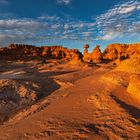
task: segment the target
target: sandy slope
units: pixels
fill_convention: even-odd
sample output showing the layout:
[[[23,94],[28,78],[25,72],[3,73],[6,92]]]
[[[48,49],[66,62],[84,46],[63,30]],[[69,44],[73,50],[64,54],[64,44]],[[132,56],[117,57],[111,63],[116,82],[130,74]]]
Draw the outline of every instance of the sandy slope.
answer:
[[[0,139],[5,140],[18,140],[23,139],[35,140],[42,139],[40,140],[53,139],[80,139],[87,140],[85,139],[96,140],[111,139],[115,140],[132,139],[136,140],[140,139],[140,102],[135,98],[127,93],[127,88],[130,74],[126,73],[111,72],[115,67],[111,65],[102,65],[91,68],[85,67],[74,66],[65,64],[59,64],[59,62],[50,61],[48,64],[42,66],[37,62],[32,62],[20,64],[11,64],[11,68],[7,67],[7,72],[2,72],[0,75],[0,79],[6,78],[27,80],[31,80],[42,87],[39,90],[42,94],[41,98],[31,105],[25,107],[21,110],[14,114],[2,125],[0,125]],[[111,78],[115,76],[120,78]]]

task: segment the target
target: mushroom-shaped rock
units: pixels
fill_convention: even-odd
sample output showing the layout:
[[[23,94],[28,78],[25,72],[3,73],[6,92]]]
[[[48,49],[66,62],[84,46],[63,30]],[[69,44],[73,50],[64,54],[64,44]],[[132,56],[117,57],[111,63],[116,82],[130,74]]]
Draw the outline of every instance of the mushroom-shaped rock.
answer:
[[[89,45],[87,44],[85,44],[83,48],[84,48],[84,54],[87,53],[88,53],[88,51]]]

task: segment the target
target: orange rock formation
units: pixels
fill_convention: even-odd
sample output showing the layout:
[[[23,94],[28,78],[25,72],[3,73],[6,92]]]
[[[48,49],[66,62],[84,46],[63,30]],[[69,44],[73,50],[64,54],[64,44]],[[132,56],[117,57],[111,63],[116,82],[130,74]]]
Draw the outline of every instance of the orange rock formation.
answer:
[[[106,49],[105,49],[103,53],[103,57],[105,60],[109,60],[112,61],[118,59],[125,59],[129,57],[131,57],[135,55],[136,56],[140,56],[140,43],[136,43],[138,44],[114,44],[108,45]]]
[[[89,47],[90,46],[86,44],[85,46],[84,44],[84,59],[83,57],[84,61],[89,61],[87,62],[93,61],[95,63],[100,63],[102,60],[102,54],[100,48],[100,46],[98,45],[93,49],[92,53],[88,53],[88,50],[87,50]]]
[[[47,59],[53,58],[56,59],[65,59],[70,60],[74,58],[75,57],[82,58],[82,53],[76,49],[68,49],[61,46],[46,46],[38,47],[30,45],[18,44],[12,44],[5,48],[0,48],[0,56],[1,60],[25,60],[23,61],[29,60],[34,58],[38,58],[43,57]]]

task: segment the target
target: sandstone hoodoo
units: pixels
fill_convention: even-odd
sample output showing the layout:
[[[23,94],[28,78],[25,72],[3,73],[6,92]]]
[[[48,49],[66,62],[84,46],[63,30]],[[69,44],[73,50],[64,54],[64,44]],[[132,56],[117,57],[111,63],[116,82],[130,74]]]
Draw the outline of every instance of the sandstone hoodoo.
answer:
[[[103,58],[102,60],[102,53],[100,49],[100,46],[98,44],[93,50],[91,54],[91,57],[94,63],[98,63],[102,62]]]
[[[97,45],[90,54],[88,51],[89,45],[87,44],[85,45],[84,46],[84,55],[83,60],[89,62],[98,63],[102,62],[102,53],[100,49],[100,47],[101,46]]]
[[[83,48],[84,48],[84,54],[88,53],[88,51],[89,45],[87,44],[85,44]]]

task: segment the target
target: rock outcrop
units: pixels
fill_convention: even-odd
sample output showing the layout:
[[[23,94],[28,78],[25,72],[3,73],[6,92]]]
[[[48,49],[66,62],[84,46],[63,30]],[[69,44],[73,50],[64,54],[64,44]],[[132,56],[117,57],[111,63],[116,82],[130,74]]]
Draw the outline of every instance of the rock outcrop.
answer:
[[[30,45],[18,44],[12,44],[7,47],[3,48],[0,48],[0,59],[3,60],[24,60],[24,61],[36,59],[40,59],[42,57],[46,59],[63,59],[70,60],[74,58],[75,56],[79,58],[79,59],[83,57],[82,53],[80,53],[80,51],[76,49],[68,49],[61,46],[46,46],[38,47]]]
[[[107,60],[109,61],[113,61],[117,59],[123,60],[127,58],[133,57],[134,55],[136,56],[140,56],[140,43],[136,43],[138,44],[112,44],[108,45],[106,49],[104,50],[103,55],[103,59],[107,61]]]
[[[61,46],[47,46],[37,47],[32,45],[18,44],[12,44],[7,47],[3,48],[0,48],[0,60],[8,60],[13,61],[13,60],[17,61],[18,60],[22,60],[26,61],[30,60],[43,58],[44,59],[63,59],[71,61],[72,60],[76,57],[78,57],[78,59],[82,59],[87,62],[99,63],[104,62],[115,61],[116,64],[120,64],[122,60],[124,60],[128,58],[140,58],[140,43],[136,43],[138,44],[109,44],[102,54],[100,47],[99,45],[96,46],[90,54],[88,51],[89,46],[88,44],[84,45],[84,52],[82,56],[82,54],[79,50],[75,49],[68,49]]]
[[[30,105],[31,105],[36,102],[39,98],[41,94],[39,85],[36,84],[36,83],[29,81],[24,81],[8,79],[1,79],[0,82],[0,123],[5,120],[8,119],[8,115],[9,117],[12,113],[13,114],[20,109],[22,109]]]
[[[140,74],[140,59],[138,58],[129,58],[131,59],[127,59],[121,62],[119,66],[117,68],[118,71],[128,72],[129,73]]]
[[[98,45],[93,49],[92,53],[89,53],[88,51],[89,45],[85,44],[87,45],[84,45],[84,55],[83,60],[88,62],[92,62],[91,61],[95,63],[99,63],[102,62],[102,53],[100,49],[100,46]]]
[[[140,76],[136,75],[132,75],[130,78],[130,80],[129,85],[127,89],[128,93],[129,93],[134,97],[138,99],[140,99]]]
[[[90,62],[91,60],[91,55],[88,51],[89,46],[90,45],[86,44],[82,47],[84,48],[83,56],[83,60],[87,62]]]
[[[94,63],[98,63],[102,62],[102,53],[100,49],[100,46],[98,44],[93,50],[92,54],[91,52],[91,57]]]
[[[85,44],[83,48],[84,48],[84,54],[87,54],[88,52],[89,45],[87,44]]]
[[[10,45],[9,46],[4,48],[0,48],[0,59],[3,60],[12,60],[10,61],[15,60],[25,60],[25,61],[30,59],[34,59],[32,58],[38,55],[39,48],[36,47],[31,45],[17,44],[12,44]]]
[[[53,46],[49,47],[45,46],[44,48],[43,46],[44,50],[48,50],[44,53],[46,53],[46,58],[63,59],[67,60],[78,59],[76,58],[81,59],[82,59],[83,55],[82,54],[79,50],[75,49],[68,49],[61,46]]]

